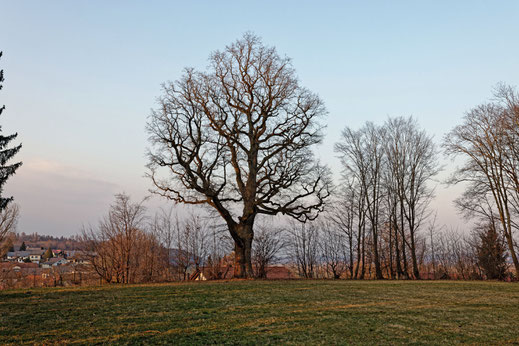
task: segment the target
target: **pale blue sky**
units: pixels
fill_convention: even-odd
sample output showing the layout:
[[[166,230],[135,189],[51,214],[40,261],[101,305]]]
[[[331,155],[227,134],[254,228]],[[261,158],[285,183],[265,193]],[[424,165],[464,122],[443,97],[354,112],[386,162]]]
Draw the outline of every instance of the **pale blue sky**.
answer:
[[[339,2],[325,1],[211,1],[187,2],[159,1],[0,1],[0,50],[5,51],[0,63],[6,77],[0,100],[8,108],[0,120],[5,132],[18,131],[24,149],[17,157],[25,162],[18,174],[7,183],[6,192],[13,195],[23,211],[19,231],[61,235],[75,234],[83,223],[95,222],[106,210],[116,192],[125,191],[137,198],[145,195],[150,186],[144,175],[146,136],[144,129],[149,110],[154,104],[162,82],[179,78],[185,66],[205,68],[210,51],[223,48],[247,31],[252,31],[292,59],[302,84],[321,95],[329,110],[327,136],[319,152],[321,159],[337,171],[339,166],[332,148],[344,126],[358,127],[366,120],[381,122],[388,116],[413,115],[439,141],[448,130],[458,123],[467,109],[490,98],[492,86],[501,81],[514,85],[519,84],[519,1],[372,1]],[[450,202],[460,190],[439,188],[436,203],[441,223],[460,225]]]

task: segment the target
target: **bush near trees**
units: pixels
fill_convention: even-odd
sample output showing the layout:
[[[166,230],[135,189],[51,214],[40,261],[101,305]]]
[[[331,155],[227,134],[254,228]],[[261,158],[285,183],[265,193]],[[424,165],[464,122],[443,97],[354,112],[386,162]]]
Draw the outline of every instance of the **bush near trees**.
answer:
[[[478,233],[479,241],[476,247],[477,249],[477,258],[479,266],[481,267],[487,279],[496,279],[501,280],[505,278],[507,269],[507,265],[506,260],[508,256],[506,250],[506,244],[503,238],[498,231],[495,224],[489,223],[482,226]]]

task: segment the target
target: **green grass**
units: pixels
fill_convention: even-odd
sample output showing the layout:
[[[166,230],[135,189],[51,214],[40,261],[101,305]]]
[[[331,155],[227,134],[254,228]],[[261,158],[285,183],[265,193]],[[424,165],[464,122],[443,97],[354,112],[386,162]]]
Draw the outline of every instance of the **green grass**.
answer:
[[[232,282],[196,282],[181,284],[118,286],[0,291],[0,344],[44,343],[51,344],[58,342],[87,344],[100,343],[138,344],[147,343],[184,344],[210,344],[217,343],[246,344],[258,343],[267,344],[291,343],[296,344],[333,344],[430,343],[434,344],[473,343],[488,344],[519,343],[519,284],[485,282],[305,281],[236,281]]]

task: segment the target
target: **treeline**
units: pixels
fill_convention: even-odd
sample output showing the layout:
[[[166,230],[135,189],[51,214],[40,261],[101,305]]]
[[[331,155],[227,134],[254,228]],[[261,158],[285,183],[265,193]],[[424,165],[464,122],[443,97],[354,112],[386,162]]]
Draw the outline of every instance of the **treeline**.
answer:
[[[254,228],[251,256],[254,277],[266,277],[267,268],[273,263],[282,262],[303,278],[394,279],[488,279],[515,280],[519,269],[516,234],[519,228],[519,97],[512,87],[501,85],[496,90],[493,101],[476,107],[468,111],[461,124],[446,135],[442,145],[447,155],[461,158],[462,165],[455,170],[447,183],[464,185],[466,191],[454,202],[466,218],[471,229],[460,231],[437,225],[430,204],[434,197],[434,186],[439,183],[439,151],[430,135],[411,117],[388,118],[382,125],[367,122],[359,129],[346,128],[335,148],[340,157],[343,169],[341,180],[319,217],[304,223],[293,223],[273,217],[269,223],[259,221]],[[233,240],[224,225],[217,224],[218,216],[207,218],[195,213],[178,216],[171,211],[158,213],[152,220],[146,219],[144,205],[130,203],[128,196],[119,195],[109,214],[97,228],[83,231],[83,238],[89,252],[96,255],[91,259],[96,272],[108,282],[131,282],[164,279],[187,280],[191,271],[211,267],[209,278],[223,278],[229,267],[237,265],[233,254]]]
[[[107,283],[126,283],[189,280],[194,273],[203,269],[205,279],[219,279],[228,278],[234,269],[234,260],[233,243],[224,224],[215,221],[215,216],[199,210],[184,211],[180,214],[173,208],[167,210],[161,209],[152,217],[148,217],[146,208],[143,202],[132,202],[127,194],[118,194],[107,215],[94,227],[84,228],[81,235],[83,253],[95,272]],[[254,273],[257,278],[266,278],[269,265],[286,261],[287,240],[283,238],[284,230],[264,225],[257,225],[253,253]]]
[[[456,230],[437,229],[430,225],[428,230],[416,237],[415,249],[416,253],[416,267],[419,278],[428,280],[443,279],[481,280],[486,279],[513,280],[515,276],[508,269],[506,246],[495,228],[477,229],[468,235]],[[367,233],[360,250],[357,241],[341,228],[329,223],[317,223],[306,225],[295,225],[285,231],[288,257],[300,278],[377,279],[377,269],[374,250],[375,245],[372,235]],[[398,279],[394,251],[390,245],[391,232],[389,228],[383,228],[380,233],[378,254],[380,271],[383,279]],[[415,278],[413,264],[410,256],[403,259],[401,257],[402,278]],[[405,272],[413,267],[413,273]],[[359,250],[361,255],[357,256]]]
[[[517,237],[519,214],[519,94],[510,86],[498,85],[492,101],[475,107],[468,111],[461,124],[446,135],[442,144],[447,156],[461,159],[462,165],[455,169],[446,184],[461,184],[467,189],[454,203],[472,228],[461,233],[452,230],[441,232],[434,225],[430,203],[434,196],[435,178],[440,170],[438,159],[439,152],[430,136],[411,118],[390,118],[382,125],[368,122],[358,130],[346,128],[335,148],[340,156],[343,167],[343,177],[333,204],[319,219],[327,218],[324,234],[334,227],[339,231],[326,235],[323,255],[337,253],[336,244],[345,244],[349,277],[361,279],[367,276],[376,278],[419,279],[426,274],[428,278],[462,278],[515,279],[519,270],[517,255]],[[306,237],[307,242],[313,237],[309,233]]]
[[[15,249],[19,249],[24,243],[26,247],[36,248],[70,250],[77,250],[81,245],[81,241],[80,237],[76,235],[70,237],[60,236],[43,235],[36,233],[27,234],[23,232],[14,234],[12,245]]]
[[[125,283],[188,280],[190,275],[198,268],[212,266],[214,273],[214,279],[222,278],[222,274],[230,265],[231,251],[228,240],[218,227],[209,226],[209,221],[194,213],[190,213],[181,217],[174,213],[174,209],[161,210],[153,217],[148,217],[143,202],[136,203],[131,201],[128,195],[118,194],[108,213],[97,226],[82,229],[82,241],[84,254],[95,272],[106,282]]]
[[[383,124],[366,123],[359,129],[346,128],[335,148],[343,165],[342,178],[318,218],[301,223],[277,217],[261,217],[255,225],[251,253],[253,276],[265,279],[272,264],[283,264],[301,278],[392,279],[484,279],[515,280],[517,276],[517,238],[519,207],[519,97],[511,87],[500,86],[496,91],[494,100],[469,111],[461,124],[445,137],[443,147],[448,155],[461,158],[463,163],[450,177],[448,184],[464,183],[466,190],[455,204],[467,219],[469,228],[462,231],[438,225],[430,205],[438,179],[440,152],[430,135],[411,117],[388,118]],[[177,213],[175,209],[161,210],[152,217],[148,217],[144,202],[136,203],[122,193],[98,225],[84,229],[81,236],[72,239],[20,234],[15,237],[19,241],[55,248],[80,248],[94,271],[104,282],[129,283],[192,279],[194,273],[203,271],[206,279],[223,279],[235,268],[235,241],[218,215],[203,210]]]
[[[418,233],[430,212],[428,207],[433,195],[431,180],[439,171],[436,148],[431,137],[411,118],[391,118],[382,125],[378,125],[368,122],[359,130],[347,128],[343,131],[341,140],[335,147],[341,158],[344,178],[333,218],[345,233],[350,244],[349,250],[350,262],[356,261],[357,265],[353,273],[355,278],[363,278],[365,269],[359,263],[365,263],[369,246],[377,280],[384,278],[381,250],[385,252],[389,266],[389,278],[420,278],[418,258]]]
[[[214,218],[193,211],[178,215],[174,209],[161,210],[151,218],[146,217],[146,209],[142,203],[132,203],[127,195],[118,195],[107,216],[95,227],[83,230],[83,246],[92,268],[102,280],[108,283],[128,283],[190,280],[196,271],[203,271],[206,279],[219,279],[228,278],[234,264],[232,241],[225,231],[225,227],[214,222]],[[295,277],[305,278],[354,279],[376,279],[375,244],[371,230],[360,234],[350,231],[359,229],[354,221],[353,227],[345,227],[339,207],[315,221],[306,223],[286,223],[260,222],[256,229],[252,258],[255,277],[266,279],[270,265],[280,264],[291,270]],[[506,246],[500,233],[496,227],[477,227],[469,234],[428,223],[422,232],[415,234],[415,244],[416,268],[412,256],[400,256],[401,277],[397,273],[396,250],[391,241],[395,231],[388,225],[379,227],[378,233],[378,263],[383,279],[407,278],[479,280],[484,279],[513,280],[514,276],[508,269]],[[410,232],[405,228],[402,252],[411,253]],[[415,277],[415,267],[418,273]]]

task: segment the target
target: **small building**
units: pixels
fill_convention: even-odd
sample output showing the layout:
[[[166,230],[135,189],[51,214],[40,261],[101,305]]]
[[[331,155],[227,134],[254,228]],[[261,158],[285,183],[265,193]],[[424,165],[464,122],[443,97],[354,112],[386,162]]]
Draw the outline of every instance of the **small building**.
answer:
[[[42,255],[41,250],[39,251],[31,251],[30,255],[29,256],[30,261],[34,263],[39,263],[41,260]]]
[[[67,264],[68,262],[68,260],[62,257],[54,257],[43,263],[41,265],[42,268],[48,268],[55,267]]]
[[[7,255],[7,260],[10,261],[15,261],[21,263],[26,262],[24,261],[29,260],[29,257],[31,253],[28,251],[15,251],[13,252],[8,252]]]

